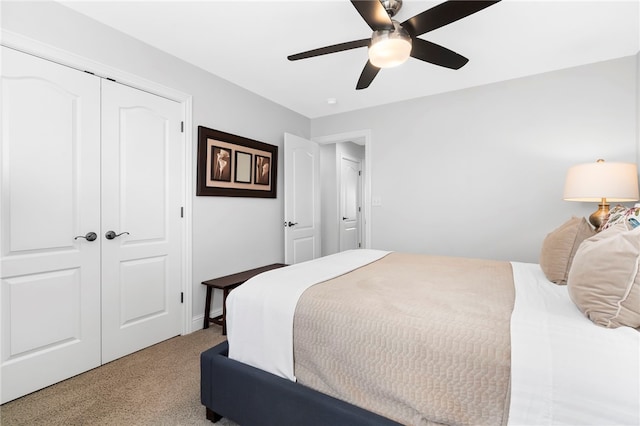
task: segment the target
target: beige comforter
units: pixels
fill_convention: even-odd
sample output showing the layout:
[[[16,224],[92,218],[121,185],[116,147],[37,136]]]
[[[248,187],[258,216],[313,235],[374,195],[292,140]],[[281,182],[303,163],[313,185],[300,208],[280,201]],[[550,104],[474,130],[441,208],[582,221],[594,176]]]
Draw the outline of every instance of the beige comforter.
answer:
[[[382,259],[352,272],[312,287],[305,291],[298,303],[294,321],[294,345],[295,375],[300,383],[407,425],[438,424],[506,425],[509,402],[510,364],[510,317],[515,299],[511,267],[508,262],[392,253]]]

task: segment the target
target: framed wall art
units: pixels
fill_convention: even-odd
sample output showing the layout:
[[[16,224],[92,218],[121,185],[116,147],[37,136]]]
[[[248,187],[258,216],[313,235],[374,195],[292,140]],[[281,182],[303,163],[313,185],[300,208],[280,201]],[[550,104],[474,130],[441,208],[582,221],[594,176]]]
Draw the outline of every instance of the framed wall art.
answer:
[[[277,176],[277,165],[278,147],[276,146],[201,126],[198,126],[198,148],[197,181],[196,196],[236,196],[245,197],[276,198]]]

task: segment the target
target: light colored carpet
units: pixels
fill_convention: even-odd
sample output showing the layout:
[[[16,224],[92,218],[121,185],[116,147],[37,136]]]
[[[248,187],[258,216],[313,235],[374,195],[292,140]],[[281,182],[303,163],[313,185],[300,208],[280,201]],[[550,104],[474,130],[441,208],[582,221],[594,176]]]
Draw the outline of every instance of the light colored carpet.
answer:
[[[185,336],[176,337],[97,368],[0,406],[0,424],[5,426],[22,425],[214,425],[205,418],[205,409],[200,402],[200,353],[226,339],[221,334],[221,327],[213,326],[206,330],[200,330]],[[235,424],[223,418],[217,425],[228,426]]]

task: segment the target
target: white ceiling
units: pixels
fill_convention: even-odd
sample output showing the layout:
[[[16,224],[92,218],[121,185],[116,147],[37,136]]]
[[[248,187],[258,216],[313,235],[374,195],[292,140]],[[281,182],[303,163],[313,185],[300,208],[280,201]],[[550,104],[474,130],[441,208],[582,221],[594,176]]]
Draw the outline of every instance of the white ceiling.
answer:
[[[466,18],[421,36],[470,58],[469,63],[457,71],[439,67],[413,59],[397,68],[382,70],[368,89],[356,91],[355,85],[367,60],[367,49],[363,48],[292,62],[285,59],[288,55],[337,43],[370,37],[371,30],[348,0],[247,1],[241,0],[207,1],[62,1],[65,5],[303,115],[312,118],[510,79],[595,62],[637,54],[640,44],[640,9],[638,0],[610,1],[585,1],[569,0],[541,1],[505,0]],[[437,4],[442,1],[404,0],[404,6],[395,19],[401,22]],[[328,105],[327,98],[336,98],[337,104]]]

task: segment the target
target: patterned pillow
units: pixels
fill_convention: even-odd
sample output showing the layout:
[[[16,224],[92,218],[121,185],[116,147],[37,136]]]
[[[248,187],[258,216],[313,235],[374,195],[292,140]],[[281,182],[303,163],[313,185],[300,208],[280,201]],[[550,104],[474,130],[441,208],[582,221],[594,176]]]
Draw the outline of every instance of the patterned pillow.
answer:
[[[640,225],[640,207],[627,208],[621,205],[618,205],[611,209],[603,225],[599,231],[603,231],[612,227],[619,223],[624,223],[628,230]]]
[[[594,235],[596,233],[585,218],[573,217],[546,236],[543,242],[539,263],[548,280],[557,284],[562,285],[566,284],[572,260],[578,248],[582,241]]]
[[[640,327],[640,271],[638,266],[640,259],[640,227],[628,231],[624,222],[619,223],[584,241],[578,249],[574,257],[567,283],[569,295],[578,308],[593,322],[604,327],[613,328],[624,326],[635,328]]]

